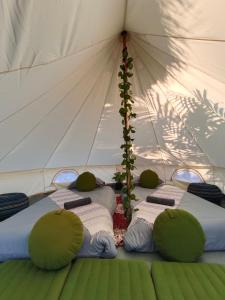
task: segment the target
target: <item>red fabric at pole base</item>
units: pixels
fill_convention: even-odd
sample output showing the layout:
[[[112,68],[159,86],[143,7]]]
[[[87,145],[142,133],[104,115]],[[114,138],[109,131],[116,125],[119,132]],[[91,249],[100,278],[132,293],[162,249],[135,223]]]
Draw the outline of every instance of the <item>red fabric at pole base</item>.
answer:
[[[122,199],[120,195],[117,195],[116,198],[116,202],[117,204],[115,212],[113,216],[113,221],[114,233],[116,240],[116,245],[118,246],[122,246],[123,244],[123,237],[129,224],[125,216],[124,215],[124,210],[122,202]]]

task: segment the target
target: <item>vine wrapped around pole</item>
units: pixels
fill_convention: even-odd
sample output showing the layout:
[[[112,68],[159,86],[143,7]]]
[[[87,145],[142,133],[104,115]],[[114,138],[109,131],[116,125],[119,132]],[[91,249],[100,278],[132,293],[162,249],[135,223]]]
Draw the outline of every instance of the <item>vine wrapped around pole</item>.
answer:
[[[135,200],[136,198],[132,192],[134,188],[134,185],[132,172],[135,168],[134,163],[136,158],[133,152],[132,146],[134,140],[133,135],[135,132],[135,128],[130,123],[131,119],[136,118],[136,113],[133,112],[132,106],[134,102],[132,98],[131,86],[132,84],[128,81],[133,75],[132,71],[133,67],[133,58],[129,56],[127,46],[127,32],[123,30],[122,35],[123,46],[122,53],[122,63],[118,75],[121,79],[119,85],[121,101],[121,107],[119,111],[122,118],[123,131],[123,135],[124,143],[120,146],[123,151],[123,159],[121,164],[123,168],[123,171],[121,175],[121,179],[125,181],[125,185],[122,191],[125,195],[123,199],[126,216],[129,218],[131,217],[131,200]]]

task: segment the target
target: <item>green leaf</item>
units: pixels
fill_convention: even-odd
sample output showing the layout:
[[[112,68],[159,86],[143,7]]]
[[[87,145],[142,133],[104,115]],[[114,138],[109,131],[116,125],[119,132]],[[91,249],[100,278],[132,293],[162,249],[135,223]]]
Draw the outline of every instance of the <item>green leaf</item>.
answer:
[[[123,107],[121,107],[119,111],[119,112],[121,116],[125,116],[127,112],[127,109]]]
[[[119,83],[118,85],[120,89],[124,89],[124,83]]]
[[[127,65],[128,69],[131,69],[129,70],[133,69],[133,65],[134,64],[130,63]]]
[[[136,158],[133,152],[132,147],[132,143],[134,140],[132,134],[135,133],[135,128],[129,124],[129,120],[136,117],[136,114],[131,110],[133,109],[132,105],[134,102],[131,95],[132,95],[131,86],[133,85],[129,82],[129,78],[133,76],[133,73],[129,71],[133,68],[133,58],[129,57],[127,47],[122,50],[122,63],[120,66],[120,70],[117,75],[121,78],[121,82],[118,84],[120,91],[121,102],[121,106],[119,112],[122,118],[123,131],[123,135],[124,143],[120,147],[123,151],[121,164],[123,167],[123,172],[119,174],[119,179],[126,182],[125,183],[128,185],[123,187],[122,191],[125,195],[124,194],[123,202],[125,209],[126,214],[131,213],[130,201],[136,199],[135,195],[132,192],[134,188],[133,177],[131,171],[135,168],[134,163]],[[129,177],[131,179],[126,183]],[[126,123],[128,119],[128,124]]]
[[[127,77],[129,77],[129,78],[133,76],[133,73],[129,72],[126,73]]]
[[[125,94],[124,97],[124,99],[128,100],[131,99],[131,96],[127,94]]]
[[[130,197],[131,200],[135,200],[136,198],[135,194],[131,194]]]
[[[123,71],[125,71],[125,65],[123,63],[121,66],[120,64],[120,69]]]
[[[127,59],[128,55],[128,53],[127,48],[124,48],[122,52],[123,59]],[[129,58],[128,59],[129,61]]]
[[[127,186],[123,187],[121,191],[123,192],[121,193],[126,193],[127,191],[127,187],[125,187]]]
[[[137,116],[137,114],[136,113],[132,113],[130,114],[132,118],[136,118]]]

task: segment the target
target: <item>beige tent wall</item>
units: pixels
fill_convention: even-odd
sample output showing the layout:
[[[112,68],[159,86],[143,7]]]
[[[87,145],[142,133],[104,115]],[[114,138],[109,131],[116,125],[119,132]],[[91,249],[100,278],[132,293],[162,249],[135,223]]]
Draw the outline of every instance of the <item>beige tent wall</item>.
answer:
[[[121,121],[118,112],[120,105],[118,86],[118,69],[121,58],[121,43],[119,35],[124,28],[129,31],[129,50],[134,59],[133,95],[135,102],[134,108],[138,115],[134,123],[137,130],[135,137],[134,151],[137,156],[137,173],[144,168],[149,167],[157,170],[162,179],[169,181],[174,170],[178,167],[191,167],[198,170],[207,182],[214,182],[224,189],[225,175],[225,63],[224,2],[220,0],[185,0],[180,1],[164,0],[113,0],[35,1],[18,1],[10,0],[0,3],[0,28],[5,28],[0,34],[0,192],[24,191],[29,194],[47,190],[57,170],[64,168],[74,168],[79,170],[91,168],[108,182],[121,160],[120,146],[122,142]]]
[[[22,192],[27,194],[28,195],[39,193],[44,191],[44,183],[42,173],[39,169],[34,171],[29,171],[25,172],[23,171],[19,172],[5,173],[1,175],[0,176],[0,191],[1,193],[14,192]]]
[[[26,193],[27,195],[31,195],[43,192],[54,190],[54,185],[52,185],[52,181],[55,175],[62,169],[60,168],[57,169],[36,170],[24,172],[25,171],[19,172],[5,173],[0,176],[0,187],[1,193],[9,192],[18,192],[18,191]],[[205,168],[195,168],[204,179],[206,181],[213,184],[217,184],[221,189],[221,190],[225,192],[225,169]],[[72,166],[68,169],[72,169],[78,172],[78,175],[84,171],[89,171],[93,172],[96,176],[104,180],[108,183],[112,182],[112,178],[113,174],[116,170],[116,166],[102,166],[76,167]],[[179,165],[164,166],[155,164],[145,165],[140,166],[135,170],[134,175],[135,177],[139,175],[144,169],[149,168],[155,170],[163,181],[170,183],[174,171],[180,167]]]

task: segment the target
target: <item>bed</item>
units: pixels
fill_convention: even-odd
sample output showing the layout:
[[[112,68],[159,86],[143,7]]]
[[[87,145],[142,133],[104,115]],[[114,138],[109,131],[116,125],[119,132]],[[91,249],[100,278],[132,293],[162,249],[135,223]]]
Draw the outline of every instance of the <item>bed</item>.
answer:
[[[139,208],[139,211],[133,213],[132,219],[124,238],[124,246],[127,251],[148,252],[154,252],[156,249],[152,237],[152,229],[156,215],[152,217],[150,214],[154,205],[145,202],[146,197],[155,192],[164,189],[164,191],[168,190],[168,197],[171,198],[171,190],[178,192],[181,196],[177,208],[183,209],[194,215],[198,220],[202,226],[206,236],[205,251],[220,251],[225,250],[225,209],[187,192],[176,187],[167,185],[164,185],[155,190],[146,189],[141,187],[136,187],[134,192],[139,200],[132,205],[136,208]],[[144,211],[144,206],[148,207],[149,212]],[[163,210],[167,208],[171,208],[173,207],[162,206]]]
[[[25,258],[29,258],[28,245],[28,238],[33,226],[39,218],[48,212],[62,207],[63,203],[73,197],[77,199],[83,198],[88,196],[92,199],[92,203],[88,205],[71,210],[80,217],[84,225],[84,243],[77,257],[104,257],[108,258],[115,257],[117,253],[113,233],[112,215],[115,207],[115,195],[113,191],[110,187],[105,186],[96,189],[90,192],[81,192],[66,190],[60,190],[41,200],[1,223],[0,228],[0,261],[5,261],[10,259]],[[57,203],[56,198],[61,200]]]

